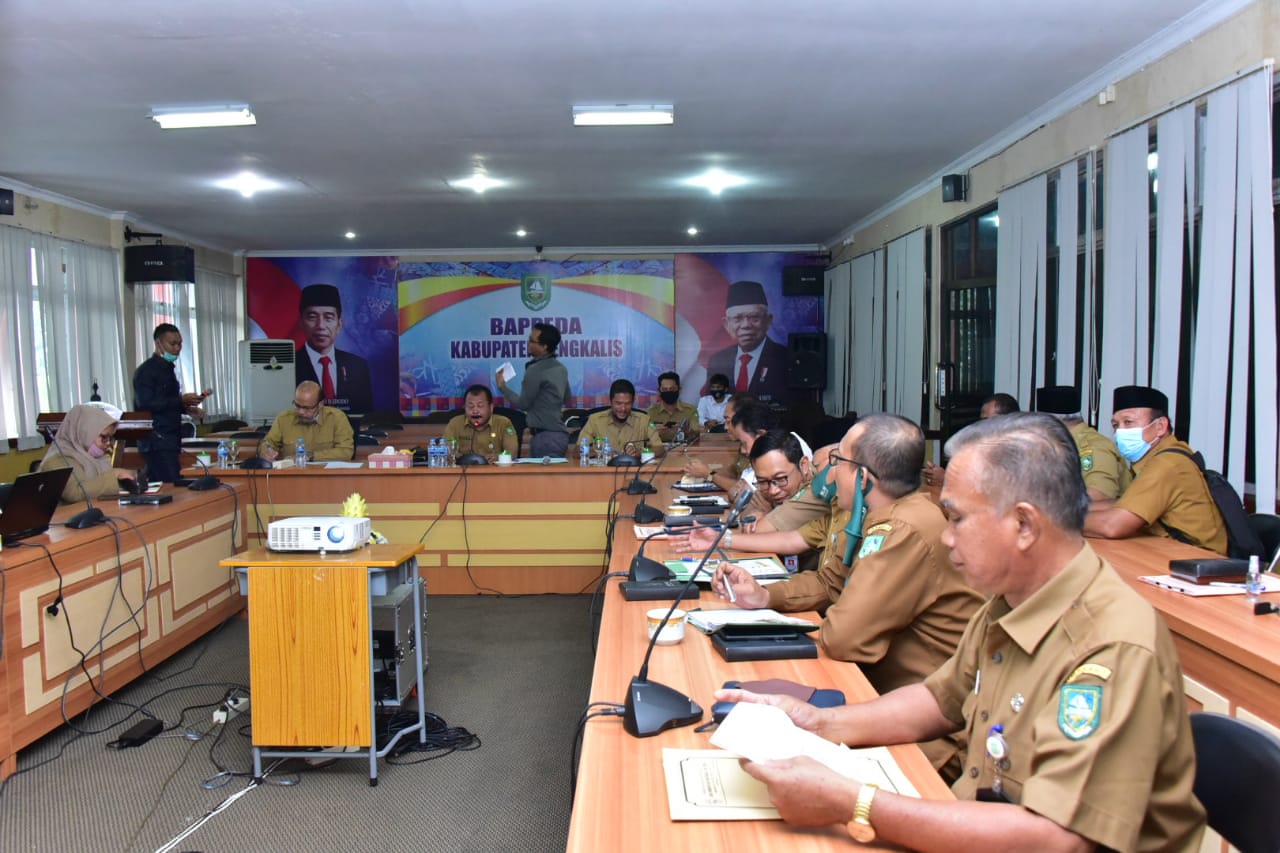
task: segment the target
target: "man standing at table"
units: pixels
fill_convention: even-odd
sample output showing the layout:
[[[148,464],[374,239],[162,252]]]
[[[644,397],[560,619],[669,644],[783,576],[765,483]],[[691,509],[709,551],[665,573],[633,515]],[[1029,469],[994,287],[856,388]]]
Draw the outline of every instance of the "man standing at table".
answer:
[[[303,438],[309,459],[315,461],[335,461],[352,460],[354,453],[353,431],[347,416],[337,408],[324,405],[321,401],[321,389],[318,383],[306,380],[295,388],[293,408],[280,413],[259,446],[259,455],[270,461],[293,453],[298,439]]]
[[[300,323],[306,338],[305,344],[297,350],[295,360],[295,382],[314,381],[321,385],[323,402],[345,412],[364,413],[372,410],[372,387],[368,361],[353,353],[337,349],[336,342],[343,326],[341,297],[337,287],[330,284],[312,284],[302,289],[300,303]]]
[[[567,451],[568,433],[562,421],[563,409],[569,404],[570,396],[567,370],[555,355],[562,335],[553,324],[540,322],[533,325],[528,341],[528,352],[532,359],[526,363],[521,389],[513,389],[508,386],[499,369],[495,374],[497,386],[511,407],[525,411],[527,426],[531,432],[530,455],[534,457],[564,457]]]
[[[664,372],[659,377],[659,401],[650,407],[647,412],[650,421],[656,428],[662,441],[668,443],[677,441],[677,436],[682,434],[685,441],[692,441],[699,433],[701,429],[696,408],[692,405],[679,399],[680,391],[679,375],[674,372]]]
[[[1168,398],[1158,390],[1142,386],[1121,386],[1114,390],[1112,423],[1119,452],[1133,464],[1133,481],[1117,500],[1094,500],[1085,519],[1084,530],[1087,535],[1110,539],[1125,538],[1143,533],[1173,538],[1222,554],[1227,554],[1228,539],[1225,525],[1190,447],[1175,437],[1167,414]]]
[[[626,453],[638,458],[646,447],[660,456],[664,451],[660,437],[646,414],[633,410],[635,390],[633,383],[625,379],[617,379],[610,385],[610,408],[589,416],[579,435],[579,442],[586,441],[594,447],[597,438],[607,438],[614,454]]]
[[[850,746],[909,743],[960,730],[969,733],[963,773],[952,787],[960,802],[939,802],[900,796],[839,776],[806,757],[743,766],[765,784],[784,821],[806,825],[847,824],[852,837],[863,842],[878,839],[923,851],[984,850],[1196,850],[1203,830],[1205,813],[1194,796],[1195,757],[1177,654],[1168,630],[1153,608],[1094,553],[1081,534],[1087,501],[1076,446],[1062,423],[1044,414],[1018,414],[970,425],[947,442],[950,463],[941,498],[949,520],[943,538],[955,565],[973,587],[992,597],[972,620],[956,653],[921,684],[908,685],[871,701],[822,710],[787,697],[718,691],[717,699],[763,702],[781,707],[801,727]]]
[[[782,403],[786,401],[788,353],[787,348],[767,337],[773,317],[770,311],[763,286],[756,281],[738,281],[729,285],[723,326],[736,344],[711,355],[706,368],[709,374],[723,374],[733,378],[733,392],[750,392],[764,402]]]
[[[1127,488],[1132,478],[1129,464],[1120,454],[1115,444],[1086,423],[1081,416],[1081,396],[1078,388],[1071,386],[1047,386],[1036,390],[1036,411],[1055,415],[1066,425],[1078,447],[1082,473],[1088,495],[1092,501],[1115,500]]]
[[[176,482],[180,477],[181,419],[184,413],[200,419],[204,414],[199,405],[206,395],[195,393],[181,393],[175,366],[183,345],[182,335],[176,326],[162,322],[153,331],[154,353],[135,370],[133,378],[134,403],[135,409],[149,412],[152,417],[152,430],[149,436],[139,441],[139,449],[145,459],[148,478],[165,482]]]
[[[748,571],[729,562],[716,571],[712,588],[725,595],[725,584],[732,585],[739,608],[790,611],[817,610],[824,614],[818,638],[831,658],[857,663],[879,693],[922,681],[953,654],[969,621],[983,601],[952,567],[940,538],[947,521],[936,504],[918,489],[925,439],[917,424],[893,414],[873,414],[862,418],[844,436],[838,450],[830,454],[837,485],[838,510],[797,530],[750,534],[726,532],[720,544],[726,549],[796,555],[814,547],[824,549],[818,572],[806,572],[766,587],[756,582]],[[959,770],[957,741],[942,739],[923,746],[933,765],[952,779]],[[713,529],[694,530],[677,549],[703,552],[716,537]]]
[[[447,425],[444,435],[445,443],[456,442],[458,456],[470,453],[478,453],[493,463],[501,453],[505,452],[513,458],[519,456],[519,440],[512,423],[507,417],[493,414],[492,392],[487,386],[476,384],[468,387],[464,394],[464,414],[456,416]]]

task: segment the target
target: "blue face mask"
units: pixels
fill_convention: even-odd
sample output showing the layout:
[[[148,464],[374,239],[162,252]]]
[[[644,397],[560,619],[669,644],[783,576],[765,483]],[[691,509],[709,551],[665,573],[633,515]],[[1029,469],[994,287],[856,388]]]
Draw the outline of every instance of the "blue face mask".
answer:
[[[836,484],[832,482],[829,475],[832,467],[829,465],[813,477],[811,484],[812,493],[820,500],[830,505],[835,498],[837,493]]]
[[[863,538],[863,525],[867,511],[865,500],[873,485],[868,478],[864,476],[864,469],[860,468],[857,473],[855,483],[855,492],[852,511],[850,518],[844,529],[846,537],[846,545],[843,561],[846,566],[851,565],[856,548]]]
[[[1120,454],[1131,463],[1135,463],[1143,457],[1151,447],[1151,443],[1143,440],[1143,433],[1146,427],[1135,427],[1133,428],[1123,428],[1115,430],[1115,441]]]
[[[167,352],[161,354],[164,359],[165,360],[170,363],[174,363],[178,360],[179,356],[178,354]]]

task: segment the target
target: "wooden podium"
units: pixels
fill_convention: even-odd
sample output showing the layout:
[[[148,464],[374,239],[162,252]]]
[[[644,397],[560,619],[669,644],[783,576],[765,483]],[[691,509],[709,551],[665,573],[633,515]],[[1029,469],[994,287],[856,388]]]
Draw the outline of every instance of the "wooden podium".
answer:
[[[262,778],[262,757],[298,757],[369,758],[370,786],[377,785],[377,759],[387,754],[400,739],[414,732],[425,742],[425,701],[420,680],[424,667],[423,590],[416,559],[418,545],[373,545],[351,552],[320,554],[270,551],[260,547],[221,561],[244,578],[249,604],[250,675],[254,777]],[[378,749],[375,724],[376,707],[388,705],[374,691],[373,599],[406,587],[413,601],[413,641],[417,675],[416,720]]]

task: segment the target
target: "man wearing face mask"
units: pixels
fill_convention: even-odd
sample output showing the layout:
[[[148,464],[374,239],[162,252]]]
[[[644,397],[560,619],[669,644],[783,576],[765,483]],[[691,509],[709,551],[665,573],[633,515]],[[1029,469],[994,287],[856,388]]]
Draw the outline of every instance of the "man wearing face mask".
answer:
[[[697,415],[704,428],[709,432],[723,432],[727,421],[725,413],[726,407],[729,403],[728,390],[730,382],[726,375],[718,373],[711,376],[708,382],[708,394],[701,397],[698,402]]]
[[[153,332],[154,354],[137,368],[133,377],[134,409],[149,412],[152,418],[152,433],[137,443],[144,458],[149,477],[164,482],[176,482],[180,476],[181,418],[184,413],[200,419],[204,415],[199,405],[206,395],[181,392],[175,366],[182,349],[183,339],[177,327],[168,323],[160,323]]]
[[[692,441],[699,433],[701,429],[697,411],[694,406],[679,399],[680,389],[679,375],[674,372],[664,372],[659,377],[659,393],[660,401],[649,408],[647,412],[650,421],[655,427],[663,442],[670,443],[676,441],[678,435],[683,434],[684,441]]]
[[[314,461],[339,461],[352,459],[354,452],[353,430],[345,414],[337,408],[323,405],[320,385],[312,381],[304,381],[295,388],[293,408],[281,412],[259,446],[259,455],[268,460],[275,460],[282,454],[293,453],[298,437],[303,439],[310,459]]]
[[[1093,501],[1084,523],[1085,535],[1111,539],[1126,538],[1143,533],[1174,538],[1223,554],[1227,553],[1228,539],[1225,525],[1197,463],[1188,455],[1193,453],[1190,447],[1175,437],[1167,414],[1168,398],[1158,390],[1142,386],[1121,386],[1114,390],[1112,423],[1118,450],[1133,466],[1133,481],[1118,499],[1111,501]]]
[[[983,601],[952,567],[940,537],[947,524],[940,508],[918,489],[925,437],[917,425],[894,414],[872,414],[857,421],[830,456],[837,485],[837,504],[829,518],[817,519],[794,531],[747,534],[726,533],[721,545],[741,551],[797,554],[808,548],[824,548],[820,568],[765,587],[758,584],[744,568],[722,563],[714,575],[713,589],[723,596],[731,583],[739,607],[749,609],[768,607],[783,611],[818,610],[824,614],[818,639],[831,657],[856,663],[880,693],[922,681],[953,654],[968,622]],[[959,741],[949,738],[921,745],[939,771],[956,757]],[[677,549],[697,552],[710,546],[715,531],[695,529]],[[943,773],[954,778],[956,764]]]

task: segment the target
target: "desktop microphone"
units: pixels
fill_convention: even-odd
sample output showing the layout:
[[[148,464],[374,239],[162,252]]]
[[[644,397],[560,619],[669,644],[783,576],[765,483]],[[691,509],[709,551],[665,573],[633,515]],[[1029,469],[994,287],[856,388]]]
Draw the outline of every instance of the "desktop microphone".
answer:
[[[639,479],[639,472],[627,488],[627,494],[634,495],[642,495],[632,515],[637,523],[646,524],[658,522],[664,518],[664,513],[660,510],[647,505],[644,495],[656,493],[657,489],[653,486],[653,482],[666,459],[671,456],[676,447],[687,446],[689,442],[674,444],[657,462],[647,482]]]
[[[628,580],[634,582],[644,582],[658,580],[668,580],[674,577],[663,563],[644,556],[644,550],[649,541],[665,533],[661,530],[643,538],[638,551],[631,562]]]
[[[634,737],[646,737],[655,735],[668,728],[691,725],[701,720],[702,708],[682,693],[648,678],[648,667],[657,638],[668,623],[672,614],[684,596],[681,591],[651,636],[639,674],[631,679],[624,705],[623,720],[625,730]],[[686,584],[686,590],[692,588],[710,556],[718,548],[721,538],[746,507],[755,491],[747,486],[737,498],[726,521],[692,573]]]
[[[195,491],[209,490],[220,485],[220,481],[214,476],[210,474],[208,466],[196,454],[192,454],[195,461],[202,468],[204,472],[202,476],[192,479],[188,484],[189,489]]]
[[[105,523],[106,517],[102,510],[94,506],[88,492],[75,467],[62,451],[55,433],[52,443],[58,454],[68,466],[74,479],[77,484],[86,503],[86,509],[74,515],[65,522],[64,526],[76,529],[83,529]]]
[[[608,467],[640,467],[643,462],[632,453],[628,453],[626,448],[630,448],[633,452],[635,448],[635,442],[627,442],[622,446],[622,451],[607,462]]]

